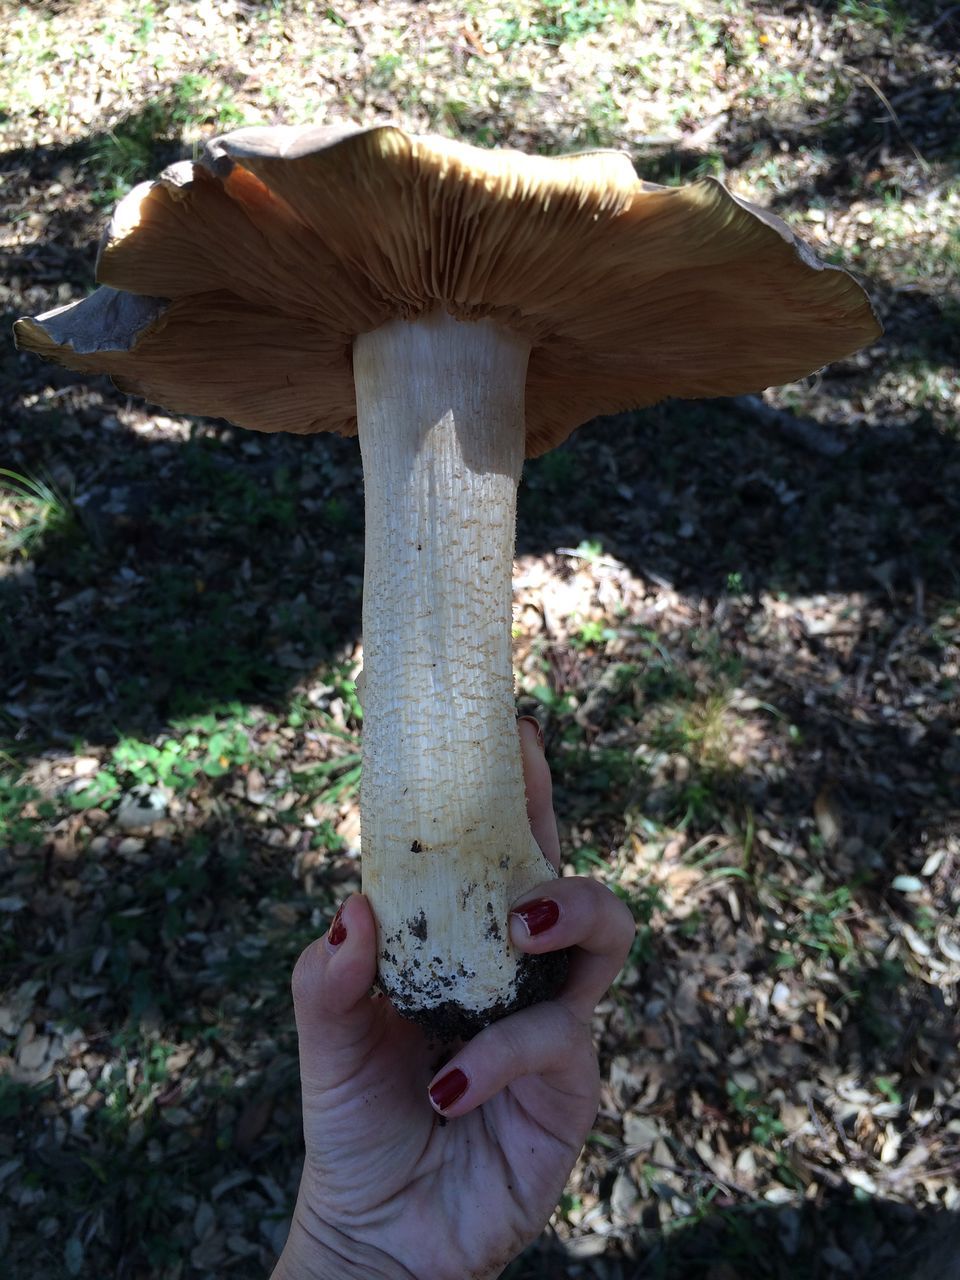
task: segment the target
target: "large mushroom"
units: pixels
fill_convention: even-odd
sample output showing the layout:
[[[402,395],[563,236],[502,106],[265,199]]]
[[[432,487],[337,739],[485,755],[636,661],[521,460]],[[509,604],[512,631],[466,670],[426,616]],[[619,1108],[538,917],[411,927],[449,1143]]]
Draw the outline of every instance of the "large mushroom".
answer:
[[[482,149],[385,126],[364,130],[309,127],[241,130],[210,142],[197,163],[182,163],[133,191],[118,207],[100,248],[97,291],[86,300],[16,324],[18,345],[76,369],[111,374],[118,386],[176,411],[219,416],[260,431],[359,433],[364,468],[366,529],[361,817],[364,885],[379,923],[379,980],[399,1009],[446,1036],[471,1033],[490,1020],[547,994],[559,975],[512,951],[507,930],[508,903],[552,873],[529,833],[516,729],[511,654],[511,578],[517,484],[523,459],[547,451],[592,416],[649,405],[665,397],[729,396],[795,380],[875,339],[881,331],[863,292],[847,273],[820,263],[780,220],[737,199],[714,179],[670,189],[639,181],[627,156],[607,151],[549,158]]]

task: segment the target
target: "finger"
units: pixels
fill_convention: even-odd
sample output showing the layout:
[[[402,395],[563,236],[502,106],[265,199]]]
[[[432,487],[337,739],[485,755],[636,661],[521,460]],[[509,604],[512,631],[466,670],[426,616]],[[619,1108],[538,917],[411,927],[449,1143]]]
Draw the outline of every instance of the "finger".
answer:
[[[543,735],[537,721],[532,716],[522,716],[518,721],[528,813],[532,833],[545,857],[559,872],[561,852],[556,820],[553,807],[551,774],[544,754]]]
[[[484,1029],[443,1066],[427,1088],[433,1109],[446,1116],[460,1116],[474,1110],[508,1086],[527,1077],[536,1077],[564,1094],[564,1124],[572,1133],[579,1120],[588,1125],[595,1114],[599,1080],[589,1029],[558,1002],[546,1002],[510,1016]]]
[[[362,1041],[372,1028],[378,1016],[378,1002],[368,995],[376,974],[376,927],[368,900],[356,893],[342,903],[326,934],[309,945],[299,957],[293,972],[292,989],[303,1069],[317,1081],[323,1077],[325,1067],[346,1049]]]
[[[557,1000],[571,1009],[579,1019],[588,1022],[596,1005],[624,964],[635,936],[635,925],[631,912],[624,902],[599,882],[588,877],[567,877],[539,885],[512,904],[509,919],[511,941],[518,949],[533,954],[570,949],[569,975]]]

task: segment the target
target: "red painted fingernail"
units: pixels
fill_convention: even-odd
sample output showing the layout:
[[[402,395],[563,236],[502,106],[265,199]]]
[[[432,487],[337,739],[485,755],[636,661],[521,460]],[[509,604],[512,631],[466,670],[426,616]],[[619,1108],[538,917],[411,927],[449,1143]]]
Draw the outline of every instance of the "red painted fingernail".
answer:
[[[330,945],[334,947],[341,945],[346,938],[347,932],[342,920],[343,904],[341,904],[338,909],[328,931],[327,939]]]
[[[434,1105],[441,1110],[445,1110],[455,1103],[464,1093],[468,1086],[468,1080],[464,1072],[459,1069],[453,1069],[444,1075],[429,1088],[429,1094]]]
[[[559,919],[560,909],[556,901],[549,899],[538,899],[514,909],[510,914],[519,917],[531,936],[541,934],[554,926]]]

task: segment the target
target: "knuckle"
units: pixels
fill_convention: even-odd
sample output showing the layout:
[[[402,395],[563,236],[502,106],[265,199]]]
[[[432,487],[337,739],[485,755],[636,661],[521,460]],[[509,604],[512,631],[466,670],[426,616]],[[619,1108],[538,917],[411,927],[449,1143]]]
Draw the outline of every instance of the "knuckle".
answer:
[[[615,952],[625,955],[629,952],[635,938],[637,927],[633,914],[627,904],[621,898],[616,898],[614,910],[612,914],[610,934],[615,943]]]

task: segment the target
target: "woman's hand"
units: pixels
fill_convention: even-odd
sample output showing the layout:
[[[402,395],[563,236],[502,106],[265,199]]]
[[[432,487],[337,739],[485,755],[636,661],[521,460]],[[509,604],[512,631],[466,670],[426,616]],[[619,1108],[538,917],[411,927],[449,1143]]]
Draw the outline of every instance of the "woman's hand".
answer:
[[[495,1022],[445,1060],[421,1028],[399,1016],[386,999],[368,994],[376,972],[376,929],[367,900],[357,894],[343,903],[327,935],[303,952],[294,972],[293,989],[300,1048],[306,1157],[294,1219],[274,1280],[340,1280],[345,1277],[460,1280],[493,1277],[543,1229],[596,1115],[599,1075],[591,1035],[591,1013],[626,958],[635,930],[629,909],[602,885],[588,878],[562,878],[543,884],[512,906],[509,924],[514,945],[530,954],[572,948],[569,977],[559,997]],[[525,720],[520,727],[531,827],[548,859],[560,864],[549,774],[534,721]]]

